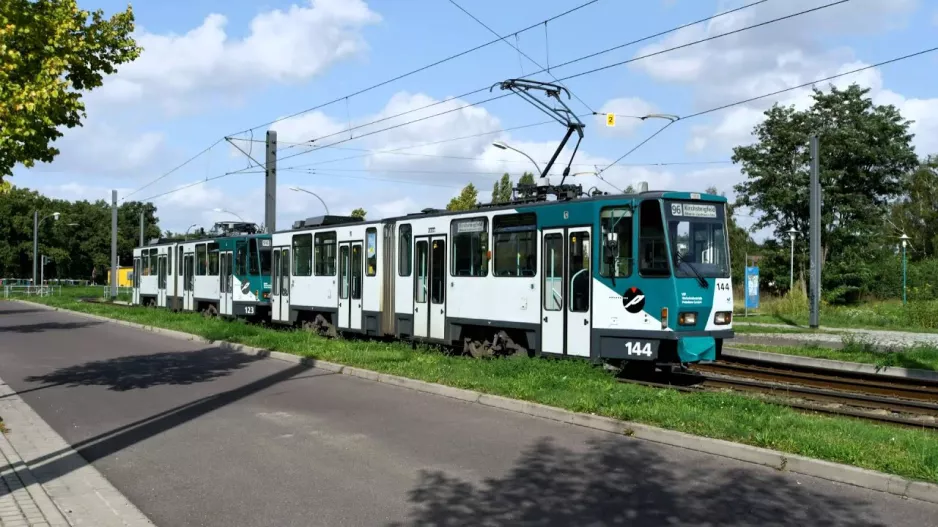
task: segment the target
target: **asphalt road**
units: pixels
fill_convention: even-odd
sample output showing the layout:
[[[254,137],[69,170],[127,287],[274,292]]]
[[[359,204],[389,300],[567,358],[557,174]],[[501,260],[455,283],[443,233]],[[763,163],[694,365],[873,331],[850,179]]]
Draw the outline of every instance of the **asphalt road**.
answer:
[[[267,526],[424,525],[469,526],[534,525],[541,526],[670,525],[918,526],[938,525],[938,506],[701,454],[488,408],[272,360],[256,359],[194,343],[19,304],[0,302],[0,374],[47,422],[159,526]]]

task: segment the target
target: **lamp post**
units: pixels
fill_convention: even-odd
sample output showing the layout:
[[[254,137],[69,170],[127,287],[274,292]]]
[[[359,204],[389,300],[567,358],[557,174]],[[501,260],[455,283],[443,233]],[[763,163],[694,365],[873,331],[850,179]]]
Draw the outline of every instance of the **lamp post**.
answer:
[[[791,243],[790,269],[790,291],[792,291],[794,287],[793,276],[794,245],[795,239],[798,232],[796,229],[793,228],[787,231],[790,237]]]
[[[306,189],[295,186],[290,186],[290,190],[298,192],[302,192],[313,196],[317,198],[321,203],[326,211],[326,215],[330,214],[328,207],[325,202],[320,196],[313,192]]]
[[[33,272],[32,281],[34,288],[36,285],[38,276],[37,275],[39,261],[38,254],[38,233],[39,227],[42,223],[42,222],[51,217],[57,221],[61,215],[59,212],[55,212],[50,215],[45,217],[40,220],[39,217],[39,212],[37,209],[34,213],[34,240],[33,263]]]
[[[902,246],[902,261],[903,295],[903,304],[905,305],[907,302],[907,272],[906,253],[906,249],[908,242],[909,238],[904,232],[900,238]]]
[[[185,240],[189,239],[188,238],[188,234],[190,229],[197,226],[197,224],[193,224],[189,226],[185,232],[184,237]]]
[[[216,208],[212,210],[215,212],[221,213],[225,213],[233,215],[243,222],[245,222],[245,220],[239,215],[238,214],[231,211],[220,208]]]
[[[540,177],[546,177],[546,174],[542,174],[541,170],[537,162],[530,156],[524,152],[513,147],[501,141],[497,141],[492,143],[492,147],[493,146],[499,149],[506,150],[511,150],[521,154],[531,161],[534,165]]]

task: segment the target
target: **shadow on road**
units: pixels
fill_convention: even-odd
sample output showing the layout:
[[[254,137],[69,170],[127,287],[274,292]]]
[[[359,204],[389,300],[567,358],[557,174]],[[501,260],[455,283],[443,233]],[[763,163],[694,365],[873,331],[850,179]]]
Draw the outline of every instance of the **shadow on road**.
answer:
[[[71,445],[69,449],[63,449],[28,461],[29,466],[39,483],[48,483],[80,468],[84,461],[91,463],[225,406],[312,369],[311,361],[304,362],[239,387],[193,401],[81,441]],[[79,383],[106,384],[116,377],[112,374],[134,359],[148,359],[143,363],[151,368],[149,380],[141,371],[134,382],[139,385],[150,383],[188,380],[195,383],[196,374],[169,356],[181,356],[187,353],[178,353],[124,358],[90,363],[84,367],[68,368],[62,371],[74,370],[71,377]],[[220,350],[216,348],[190,352],[191,369],[197,368],[195,360],[212,360],[207,355],[217,355],[222,358],[215,361],[216,374],[224,374],[218,371],[219,361],[227,360],[229,370],[244,362],[260,359]],[[166,367],[175,373],[160,372],[161,366],[167,366],[161,359],[176,365]],[[67,374],[55,372],[56,378],[68,379]],[[118,380],[114,386],[128,386]],[[7,492],[0,490],[0,497]]]
[[[8,333],[12,332],[19,333],[37,333],[55,330],[65,330],[78,329],[102,324],[102,322],[94,321],[89,321],[85,322],[46,322],[34,324],[22,325],[0,326],[0,333]],[[0,313],[9,313],[9,311],[0,311]]]
[[[122,391],[147,388],[160,385],[185,385],[204,382],[228,375],[262,358],[217,348],[208,348],[189,352],[170,352],[145,355],[134,355],[98,361],[62,368],[41,376],[31,376],[24,379],[27,383],[45,383],[28,391],[54,386],[106,386],[109,390]]]
[[[433,525],[443,527],[472,526],[639,526],[654,525],[787,526],[883,526],[870,518],[875,516],[870,504],[832,495],[817,494],[815,484],[810,492],[793,481],[765,471],[734,469],[707,470],[677,466],[650,443],[631,440],[613,439],[591,442],[583,453],[556,446],[550,439],[544,439],[529,447],[505,476],[477,484],[437,471],[422,471],[417,486],[409,492],[409,501],[413,507],[408,522],[388,524],[393,527]]]
[[[48,310],[33,308],[22,308],[20,309],[0,309],[0,315],[5,315],[26,314],[40,312],[48,312]]]

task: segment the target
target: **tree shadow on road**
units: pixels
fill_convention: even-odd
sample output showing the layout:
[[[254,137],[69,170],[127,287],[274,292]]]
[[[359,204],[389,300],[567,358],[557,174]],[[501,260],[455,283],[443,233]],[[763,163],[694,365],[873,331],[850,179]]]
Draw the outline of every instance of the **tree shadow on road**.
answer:
[[[885,526],[873,519],[875,515],[870,503],[818,492],[817,486],[807,489],[799,485],[793,476],[784,477],[768,470],[728,468],[712,461],[709,468],[689,468],[665,457],[654,444],[622,438],[591,441],[582,453],[558,446],[549,439],[540,440],[524,452],[505,476],[476,484],[438,471],[421,471],[417,485],[408,494],[413,507],[408,522],[389,524],[393,527],[431,525],[439,527],[474,526],[596,526],[694,525],[725,526]]]
[[[20,309],[0,309],[0,315],[6,315],[25,314],[41,312],[49,312],[49,310],[34,308],[22,308]]]
[[[37,333],[55,330],[70,330],[83,328],[101,324],[103,322],[93,321],[88,321],[84,322],[47,322],[24,325],[0,326],[0,333]]]
[[[227,375],[263,358],[218,348],[207,348],[194,351],[157,353],[148,355],[134,355],[90,362],[84,364],[62,368],[47,374],[24,378],[27,383],[44,383],[40,386],[27,391],[53,386],[106,386],[109,390],[120,391],[149,388],[160,385],[185,385],[204,382]]]

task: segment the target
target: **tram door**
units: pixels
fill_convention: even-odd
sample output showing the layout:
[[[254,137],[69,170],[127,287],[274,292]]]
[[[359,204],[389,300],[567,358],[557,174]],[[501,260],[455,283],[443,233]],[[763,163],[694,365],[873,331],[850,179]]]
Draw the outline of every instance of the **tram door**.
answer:
[[[233,278],[231,265],[232,259],[230,251],[223,251],[219,253],[219,290],[220,294],[219,311],[220,315],[233,315],[233,303],[232,288]]]
[[[339,271],[338,328],[343,329],[362,330],[362,301],[363,265],[362,242],[346,242],[339,245]]]
[[[166,254],[160,254],[158,257],[158,277],[157,300],[157,305],[160,307],[167,307],[167,277],[168,273],[167,262],[167,258]]]
[[[591,341],[591,285],[592,281],[591,258],[591,229],[585,226],[566,229],[545,229],[542,234],[542,331],[541,352],[590,357]]]
[[[140,305],[140,262],[140,258],[134,258],[133,263],[133,279],[132,283],[133,287],[132,292],[132,305]]]
[[[271,300],[272,320],[281,321],[285,322],[289,321],[289,309],[291,270],[290,249],[286,248],[277,248],[273,250],[271,272],[272,289]]]
[[[445,335],[445,300],[446,268],[446,237],[439,236],[418,238],[415,244],[415,253],[414,266],[416,274],[414,297],[414,336],[442,340]]]
[[[188,253],[184,255],[184,271],[183,275],[184,279],[183,302],[183,309],[187,311],[195,311],[194,292],[194,253]]]

